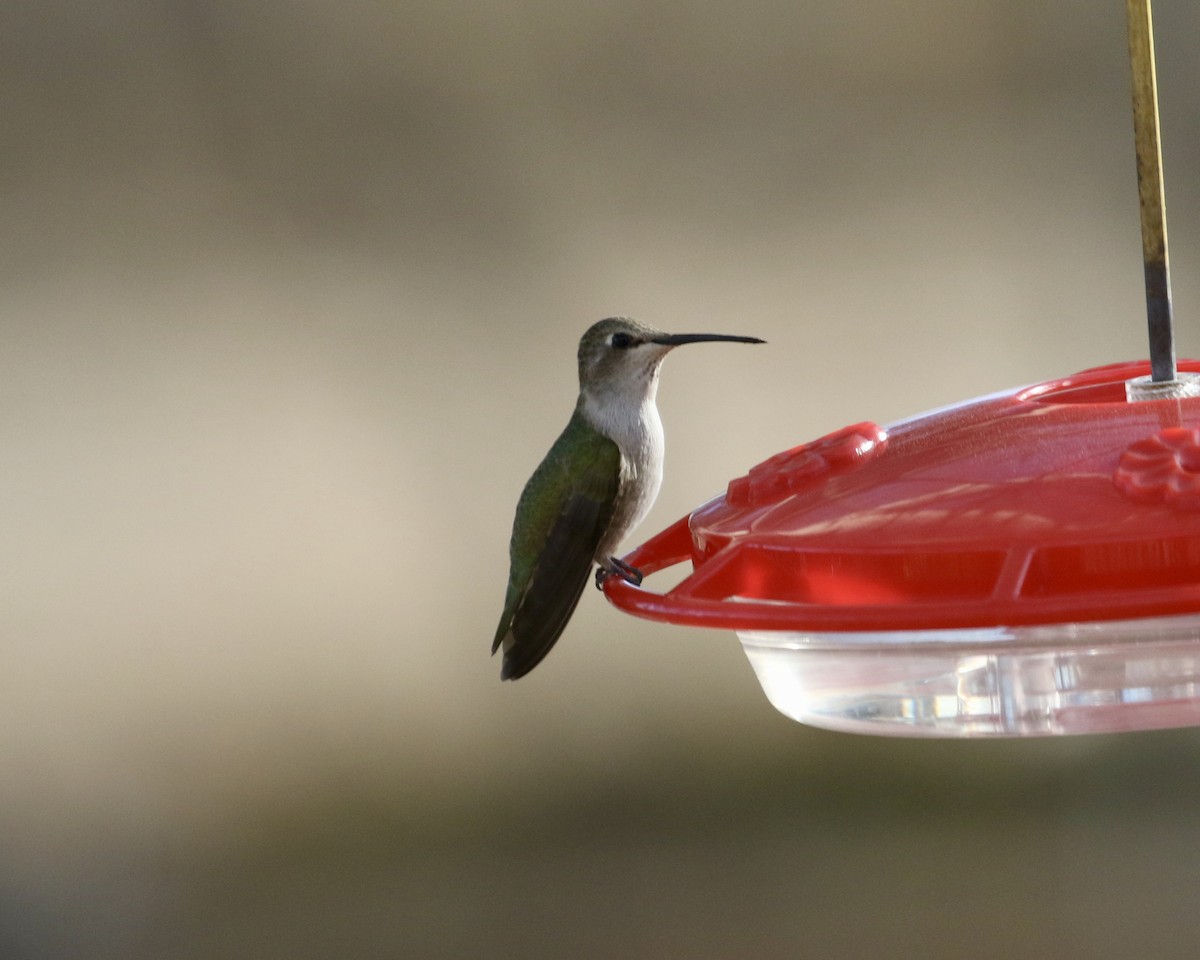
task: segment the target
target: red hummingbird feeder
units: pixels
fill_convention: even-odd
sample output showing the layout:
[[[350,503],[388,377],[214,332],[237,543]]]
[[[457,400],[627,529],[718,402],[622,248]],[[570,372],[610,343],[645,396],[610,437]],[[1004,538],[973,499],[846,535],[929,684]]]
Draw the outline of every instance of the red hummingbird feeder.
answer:
[[[1150,360],[1116,364],[966,402],[883,427],[865,422],[784,451],[730,482],[726,490],[623,558],[647,575],[690,560],[693,572],[664,594],[611,577],[603,584],[608,600],[631,614],[679,624],[734,629],[770,702],[797,721],[844,731],[909,736],[1014,736],[1116,731],[1200,725],[1200,360],[1175,363],[1148,0],[1128,0],[1135,123],[1150,336]]]

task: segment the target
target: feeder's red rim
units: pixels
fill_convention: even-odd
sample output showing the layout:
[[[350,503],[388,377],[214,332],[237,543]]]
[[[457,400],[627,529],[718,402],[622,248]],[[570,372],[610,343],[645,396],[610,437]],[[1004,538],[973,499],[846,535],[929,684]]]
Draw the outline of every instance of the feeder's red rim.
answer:
[[[603,585],[605,595],[615,606],[635,616],[681,625],[750,631],[797,631],[846,633],[1051,626],[1068,623],[1106,622],[1200,613],[1200,585],[1182,591],[1178,585],[1158,591],[1107,595],[1103,605],[1097,605],[1095,597],[1087,594],[1002,600],[990,596],[984,601],[955,603],[910,601],[902,603],[829,605],[759,600],[737,597],[715,599],[691,595],[687,578],[664,595],[611,576]],[[692,559],[689,519],[686,515],[623,559],[648,576]]]
[[[1012,543],[994,550],[984,543],[970,562],[990,571],[962,593],[855,591],[852,578],[863,555],[879,556],[886,566],[889,551],[866,551],[862,543],[848,545],[844,552],[815,540],[808,546],[784,539],[777,542],[763,529],[744,537],[735,533],[706,558],[693,545],[692,518],[706,510],[705,506],[655,536],[623,559],[648,575],[688,561],[694,564],[693,572],[664,594],[611,577],[604,585],[605,596],[620,609],[637,616],[684,625],[751,631],[880,632],[1055,626],[1073,623],[1103,623],[1200,613],[1200,576],[1159,583],[1140,581],[1106,583],[1102,590],[1041,583],[1037,571],[1052,560],[1041,551],[1056,548],[1054,542]],[[1190,513],[1200,506],[1200,428],[1167,427],[1126,448],[1112,481],[1131,500],[1159,501]],[[960,409],[996,407],[1000,412],[1031,405],[1103,408],[1117,403],[1126,411],[1125,382],[1150,368],[1144,360],[1092,368],[1066,377],[994,394],[902,422],[912,425]],[[797,577],[804,577],[805,563],[832,563],[852,587],[824,594],[818,589],[790,599],[771,599],[770,587],[744,574],[757,567],[756,551],[772,552],[798,550]],[[780,468],[779,457],[796,459],[796,482],[804,482],[802,453],[810,449],[833,470],[851,439],[857,468],[865,462],[864,426],[886,439],[887,434],[872,424],[849,428],[772,458],[749,472],[751,489],[757,472]],[[1093,551],[1137,545],[1136,531],[1128,528],[1115,532],[1115,542],[1077,544]],[[1200,538],[1180,527],[1175,537],[1192,557],[1200,546]],[[1180,360],[1179,370],[1200,373],[1200,361]],[[774,503],[778,490],[768,484],[766,503]],[[1196,410],[1194,400],[1165,402],[1168,412],[1184,401]],[[1163,452],[1176,469],[1164,472]],[[1179,455],[1181,444],[1196,464]],[[720,507],[720,497],[707,506]]]

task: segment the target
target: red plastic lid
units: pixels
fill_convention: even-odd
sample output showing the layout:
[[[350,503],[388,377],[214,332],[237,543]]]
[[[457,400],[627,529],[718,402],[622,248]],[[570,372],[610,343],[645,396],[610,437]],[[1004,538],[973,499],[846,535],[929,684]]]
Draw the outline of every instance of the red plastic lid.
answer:
[[[1040,624],[1138,618],[1200,611],[1200,398],[1126,402],[1125,382],[1149,373],[1145,362],[1095,368],[1066,378],[978,399],[890,425],[859,424],[776,455],[730,483],[726,492],[659,534],[624,559],[649,574],[690,558],[695,569],[676,587],[663,595],[610,578],[604,588],[612,603],[635,615],[685,624],[747,630],[881,631]],[[1200,373],[1200,361],[1180,361],[1179,370]]]

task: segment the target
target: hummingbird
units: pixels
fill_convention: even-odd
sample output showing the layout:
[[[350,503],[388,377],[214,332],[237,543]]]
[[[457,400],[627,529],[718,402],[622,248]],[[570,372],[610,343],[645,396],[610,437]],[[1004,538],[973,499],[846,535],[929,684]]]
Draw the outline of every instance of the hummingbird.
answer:
[[[578,350],[579,395],[571,419],[523,489],[517,506],[510,544],[510,571],[504,608],[492,647],[493,655],[503,646],[502,679],[517,679],[528,673],[546,656],[564,630],[579,601],[594,562],[596,587],[613,575],[640,586],[642,573],[614,555],[621,540],[647,515],[659,492],[663,474],[664,436],[655,401],[661,365],[667,353],[679,345],[709,341],[764,343],[759,338],[718,334],[669,334],[629,318],[617,317],[597,321],[582,335]]]

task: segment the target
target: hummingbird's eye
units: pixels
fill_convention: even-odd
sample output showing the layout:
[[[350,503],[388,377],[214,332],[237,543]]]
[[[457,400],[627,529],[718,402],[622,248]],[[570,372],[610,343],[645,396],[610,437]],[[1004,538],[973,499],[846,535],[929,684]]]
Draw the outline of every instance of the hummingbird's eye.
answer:
[[[625,349],[633,346],[636,341],[630,334],[622,332],[618,332],[611,335],[610,343],[613,348],[620,349]]]

